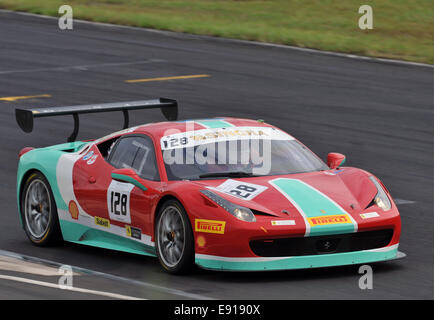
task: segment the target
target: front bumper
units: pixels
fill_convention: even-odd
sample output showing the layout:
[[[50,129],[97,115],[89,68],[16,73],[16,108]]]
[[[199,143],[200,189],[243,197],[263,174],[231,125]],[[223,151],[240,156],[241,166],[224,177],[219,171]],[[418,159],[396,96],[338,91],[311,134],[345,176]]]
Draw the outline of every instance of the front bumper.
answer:
[[[260,271],[283,270],[302,269],[326,267],[350,265],[363,264],[391,260],[397,259],[405,257],[405,254],[398,251],[398,244],[377,249],[340,253],[303,256],[287,257],[246,257],[240,258],[228,257],[200,254],[195,254],[195,261],[198,266],[206,269],[228,271]]]

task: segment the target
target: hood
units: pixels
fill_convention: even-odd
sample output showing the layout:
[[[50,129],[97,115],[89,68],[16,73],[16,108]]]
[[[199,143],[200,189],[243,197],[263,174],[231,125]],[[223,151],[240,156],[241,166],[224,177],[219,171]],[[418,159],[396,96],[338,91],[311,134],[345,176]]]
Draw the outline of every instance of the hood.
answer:
[[[272,216],[286,218],[291,215],[300,214],[306,217],[313,217],[346,213],[355,218],[365,209],[375,196],[377,192],[375,185],[369,180],[369,174],[362,170],[353,168],[340,168],[342,169],[299,174],[261,177],[208,180],[195,181],[191,183],[214,190],[221,196],[234,203]],[[237,195],[245,196],[246,200]],[[243,187],[238,187],[244,183]]]

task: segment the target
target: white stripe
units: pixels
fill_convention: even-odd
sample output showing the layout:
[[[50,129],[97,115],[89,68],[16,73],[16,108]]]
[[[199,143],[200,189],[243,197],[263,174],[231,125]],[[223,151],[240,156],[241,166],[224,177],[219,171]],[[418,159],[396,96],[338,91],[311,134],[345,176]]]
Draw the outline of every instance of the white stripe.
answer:
[[[129,296],[113,293],[100,291],[81,288],[72,287],[67,289],[61,289],[58,284],[28,279],[19,277],[3,275],[0,275],[0,279],[8,280],[13,281],[24,283],[52,288],[61,290],[77,292],[96,295],[108,297],[117,299],[128,300],[146,300],[146,299]]]
[[[368,250],[364,250],[367,252],[385,252],[393,250],[398,248],[399,247],[399,243],[394,245],[381,248],[374,249]]]

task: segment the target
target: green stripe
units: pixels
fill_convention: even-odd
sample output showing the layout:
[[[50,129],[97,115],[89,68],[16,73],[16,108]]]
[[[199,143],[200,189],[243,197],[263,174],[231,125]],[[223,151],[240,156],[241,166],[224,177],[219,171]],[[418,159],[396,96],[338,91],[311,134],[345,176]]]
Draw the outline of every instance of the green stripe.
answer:
[[[221,128],[231,127],[235,126],[223,120],[217,120],[211,119],[209,120],[204,120],[194,121],[196,122],[207,128]]]
[[[206,269],[221,270],[244,271],[277,270],[301,269],[312,268],[338,266],[356,264],[362,264],[388,260],[397,258],[398,248],[396,247],[389,250],[380,252],[372,251],[361,251],[342,253],[306,256],[300,256],[268,261],[231,261],[196,258],[195,260],[196,264]]]
[[[292,202],[295,207],[302,211],[303,215],[308,218],[345,214],[350,218],[349,214],[319,191],[301,181],[296,179],[279,178],[269,182],[277,187],[280,192],[287,196],[288,200]],[[309,235],[321,235],[330,234],[347,233],[356,231],[356,226],[352,223],[344,223],[340,224],[336,224],[312,226]],[[307,220],[305,224],[309,224]]]
[[[131,177],[126,175],[112,173],[111,176],[114,180],[118,180],[133,184],[134,185],[144,191],[148,190],[147,189],[145,186],[138,181]]]

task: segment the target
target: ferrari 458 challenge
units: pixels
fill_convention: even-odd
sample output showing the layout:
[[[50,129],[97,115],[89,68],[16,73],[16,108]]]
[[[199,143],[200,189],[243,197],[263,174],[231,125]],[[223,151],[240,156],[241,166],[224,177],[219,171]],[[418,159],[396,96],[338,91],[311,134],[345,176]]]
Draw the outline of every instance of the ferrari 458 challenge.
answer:
[[[177,121],[178,107],[176,100],[161,98],[153,100],[26,110],[16,109],[17,122],[25,132],[32,131],[34,118],[68,114],[74,116],[75,128],[67,143],[43,148],[25,148],[20,152],[17,179],[17,197],[21,223],[29,239],[36,245],[48,245],[61,240],[144,255],[157,256],[164,269],[172,273],[185,273],[195,265],[214,270],[251,271],[297,269],[368,263],[395,259],[404,256],[398,249],[401,227],[399,212],[387,189],[377,177],[361,169],[342,166],[346,157],[337,153],[329,153],[326,164],[304,145],[289,134],[263,121],[227,117]],[[76,141],[80,113],[123,111],[125,129],[96,140]],[[128,110],[160,108],[168,121],[128,128]]]

